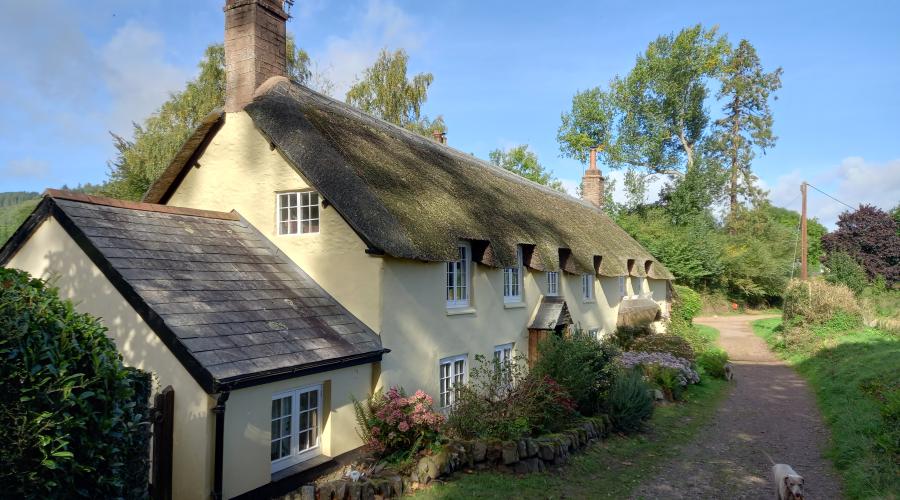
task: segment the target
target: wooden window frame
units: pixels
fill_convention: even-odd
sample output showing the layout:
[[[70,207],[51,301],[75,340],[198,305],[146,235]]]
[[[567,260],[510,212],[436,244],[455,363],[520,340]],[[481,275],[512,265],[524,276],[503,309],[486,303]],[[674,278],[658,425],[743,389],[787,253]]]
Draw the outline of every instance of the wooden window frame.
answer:
[[[310,190],[276,192],[276,234],[280,236],[299,236],[319,234],[321,230],[321,198],[317,191]],[[290,205],[290,198],[293,194],[295,203]],[[285,209],[288,215],[286,220],[282,217]],[[294,209],[294,218],[290,216],[290,209]],[[308,195],[307,202],[303,202],[303,195]],[[303,210],[307,210],[307,217],[303,217]],[[290,227],[291,222],[295,224],[293,232]],[[304,231],[304,222],[308,229]],[[311,216],[315,209],[315,217]],[[287,230],[283,224],[287,224]],[[312,202],[315,196],[315,203]],[[287,199],[287,205],[284,204]]]
[[[290,429],[290,454],[271,461],[271,472],[274,473],[322,454],[322,423],[324,402],[325,398],[323,384],[317,384],[272,394],[271,401],[291,398]],[[316,409],[314,410],[316,417],[315,429],[316,433],[316,445],[300,450],[299,439],[301,431],[300,426],[300,396],[308,393],[316,392]],[[305,410],[307,414],[313,410]],[[273,417],[270,413],[270,423]],[[270,428],[270,443],[272,441]],[[312,430],[308,426],[305,430]]]

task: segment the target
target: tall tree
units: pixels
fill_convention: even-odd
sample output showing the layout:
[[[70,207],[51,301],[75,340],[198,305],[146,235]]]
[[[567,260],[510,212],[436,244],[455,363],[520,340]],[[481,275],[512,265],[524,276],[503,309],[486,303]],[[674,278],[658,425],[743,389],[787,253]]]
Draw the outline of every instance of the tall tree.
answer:
[[[401,48],[392,53],[382,49],[375,63],[365,70],[363,78],[355,83],[346,94],[346,102],[365,112],[420,134],[430,137],[433,132],[446,132],[446,126],[441,115],[433,120],[422,114],[422,105],[427,101],[427,92],[434,79],[432,73],[419,73],[409,79],[407,75],[408,54]]]
[[[596,88],[576,93],[570,111],[563,114],[557,138],[563,155],[584,161],[589,148],[598,144],[604,145],[601,154],[612,168],[631,167],[643,169],[650,173],[680,176],[693,169],[697,161],[698,147],[708,134],[709,116],[703,104],[708,95],[708,82],[719,74],[728,46],[725,37],[719,35],[716,28],[707,30],[698,24],[674,34],[662,36],[651,42],[645,52],[637,57],[634,68],[624,77],[617,76],[610,82],[608,90]]]
[[[897,225],[892,216],[879,208],[868,205],[861,205],[857,210],[844,212],[838,216],[837,230],[822,237],[822,245],[826,253],[825,265],[828,266],[828,256],[834,253],[843,252],[849,255],[862,265],[869,277],[873,279],[880,275],[890,284],[900,281],[900,237],[897,230]]]
[[[488,154],[491,162],[496,165],[507,170],[539,184],[544,185],[561,192],[566,192],[561,182],[552,175],[554,174],[541,165],[536,154],[528,149],[528,145],[520,145],[507,150],[495,149]]]
[[[224,105],[225,85],[224,48],[221,43],[208,46],[199,65],[199,75],[193,80],[188,82],[183,90],[171,94],[155,113],[145,119],[142,124],[133,123],[132,140],[111,132],[118,157],[110,163],[107,183],[103,190],[104,194],[122,199],[139,200],[166,167],[184,142],[205,116],[215,108]],[[310,58],[304,50],[297,47],[292,36],[287,37],[287,75],[300,84],[307,84],[315,77],[310,65]]]
[[[756,185],[756,177],[751,170],[751,162],[757,149],[763,152],[774,145],[777,138],[772,131],[773,118],[769,104],[770,96],[781,87],[781,67],[769,73],[764,71],[754,47],[746,40],[741,40],[736,48],[728,56],[721,73],[721,86],[716,98],[724,101],[723,110],[724,116],[715,122],[715,149],[722,159],[729,172],[728,193],[731,219],[735,217],[742,197],[757,201],[762,194]]]

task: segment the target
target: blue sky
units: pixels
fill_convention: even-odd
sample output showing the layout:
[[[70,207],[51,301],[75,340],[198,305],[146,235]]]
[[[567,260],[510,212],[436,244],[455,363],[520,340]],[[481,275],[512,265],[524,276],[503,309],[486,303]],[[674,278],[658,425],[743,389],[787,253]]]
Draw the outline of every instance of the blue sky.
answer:
[[[766,68],[784,67],[783,86],[773,106],[778,145],[755,162],[755,168],[776,203],[798,209],[799,182],[804,179],[853,205],[862,201],[888,208],[900,201],[900,29],[900,4],[889,2],[667,2],[493,2],[369,0],[348,1],[296,0],[288,28],[316,62],[318,70],[334,81],[340,96],[383,47],[407,49],[412,72],[429,71],[436,75],[425,110],[431,116],[442,114],[448,124],[450,145],[485,158],[491,149],[527,143],[568,186],[577,184],[583,166],[560,156],[555,133],[575,91],[604,84],[614,75],[627,72],[639,52],[655,37],[694,24],[717,25],[733,42],[745,37],[755,45]],[[224,0],[60,1],[5,1],[0,26],[0,53],[5,69],[0,76],[0,191],[30,190],[104,180],[113,151],[108,130],[128,136],[131,122],[141,120],[196,73],[196,64],[207,44],[222,40]],[[830,224],[843,207],[820,195],[811,195],[810,213]]]

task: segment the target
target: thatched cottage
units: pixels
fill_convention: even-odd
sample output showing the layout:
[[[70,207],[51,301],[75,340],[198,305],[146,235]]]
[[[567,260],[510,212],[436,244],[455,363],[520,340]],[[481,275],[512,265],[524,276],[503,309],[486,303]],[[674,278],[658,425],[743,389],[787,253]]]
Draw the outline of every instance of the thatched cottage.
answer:
[[[620,322],[640,317],[652,322],[667,314],[671,273],[601,211],[602,179],[593,162],[585,177],[585,200],[578,200],[523,179],[440,142],[423,138],[285,79],[285,19],[282,2],[271,0],[227,0],[225,6],[227,94],[226,107],[209,115],[139,204],[49,190],[39,207],[0,252],[0,263],[52,279],[79,309],[102,316],[127,362],[154,372],[161,388],[174,390],[170,461],[153,477],[176,498],[260,496],[288,488],[322,468],[350,457],[361,444],[355,433],[351,397],[365,398],[377,389],[395,385],[428,391],[443,408],[453,404],[452,384],[465,381],[474,356],[534,356],[538,340],[574,325],[598,337],[611,333]]]

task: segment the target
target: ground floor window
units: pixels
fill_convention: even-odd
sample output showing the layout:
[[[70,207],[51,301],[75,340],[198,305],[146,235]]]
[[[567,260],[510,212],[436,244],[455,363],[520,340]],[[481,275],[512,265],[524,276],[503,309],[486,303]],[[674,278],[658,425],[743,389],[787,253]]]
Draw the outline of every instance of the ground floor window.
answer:
[[[459,355],[442,359],[439,365],[439,401],[441,409],[451,407],[456,397],[455,386],[464,384],[466,380],[467,368],[467,355]]]
[[[271,414],[271,450],[272,471],[274,472],[320,454],[320,441],[322,413],[322,386],[313,386],[275,394],[272,399]]]

